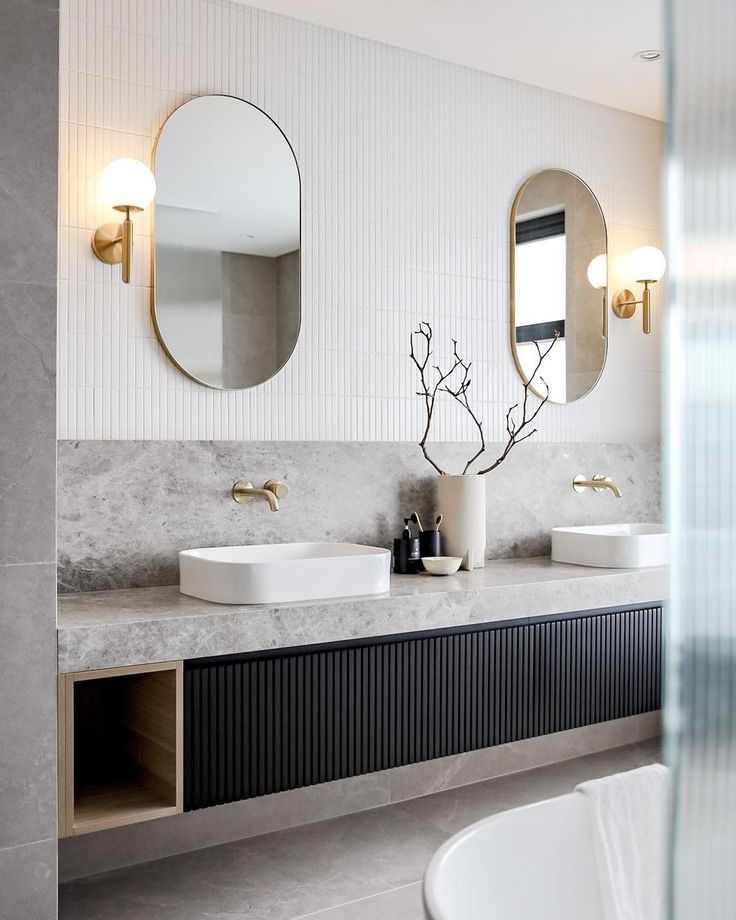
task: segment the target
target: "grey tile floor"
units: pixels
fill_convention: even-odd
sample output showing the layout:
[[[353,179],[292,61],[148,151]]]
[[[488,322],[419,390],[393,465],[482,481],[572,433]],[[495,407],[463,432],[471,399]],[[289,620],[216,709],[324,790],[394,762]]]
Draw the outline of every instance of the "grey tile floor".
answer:
[[[571,791],[578,782],[654,762],[659,756],[659,741],[652,740],[351,815],[189,853],[68,883],[59,888],[59,920],[298,920],[422,920],[421,881],[428,859],[446,838],[469,824],[491,814]]]

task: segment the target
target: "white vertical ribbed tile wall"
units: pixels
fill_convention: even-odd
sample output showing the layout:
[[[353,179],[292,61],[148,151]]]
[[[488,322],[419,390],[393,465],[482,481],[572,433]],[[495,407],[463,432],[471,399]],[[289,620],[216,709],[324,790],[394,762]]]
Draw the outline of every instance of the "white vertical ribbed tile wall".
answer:
[[[579,173],[598,194],[609,224],[614,290],[621,259],[636,245],[658,241],[661,125],[656,122],[222,0],[62,0],[60,169],[59,350],[59,437],[84,439],[415,440],[421,421],[407,349],[408,332],[423,318],[435,323],[440,354],[455,336],[474,365],[474,398],[491,437],[501,435],[505,410],[520,394],[508,344],[508,210],[517,185],[532,171],[553,165]],[[156,341],[149,315],[150,215],[136,219],[135,284],[121,285],[118,271],[94,260],[88,243],[94,227],[115,217],[102,206],[96,191],[99,174],[110,159],[127,154],[149,161],[158,128],[175,107],[194,95],[228,93],[257,103],[281,125],[297,152],[303,180],[303,328],[295,356],[275,379],[257,389],[224,393],[197,386],[170,365]],[[552,442],[647,442],[659,439],[659,335],[642,337],[639,324],[612,319],[608,366],[600,385],[584,401],[546,409],[537,438]],[[472,436],[459,412],[440,413],[435,437],[457,441]]]

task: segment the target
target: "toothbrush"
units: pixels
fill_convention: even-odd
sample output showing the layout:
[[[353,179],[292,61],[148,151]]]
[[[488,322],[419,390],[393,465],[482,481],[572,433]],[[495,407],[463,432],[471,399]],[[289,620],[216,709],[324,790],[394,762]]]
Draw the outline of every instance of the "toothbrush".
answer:
[[[414,511],[411,515],[411,521],[416,524],[419,533],[422,533],[424,530],[418,512]]]
[[[439,532],[439,529],[443,519],[443,515],[439,514],[436,519],[434,528],[435,532]]]

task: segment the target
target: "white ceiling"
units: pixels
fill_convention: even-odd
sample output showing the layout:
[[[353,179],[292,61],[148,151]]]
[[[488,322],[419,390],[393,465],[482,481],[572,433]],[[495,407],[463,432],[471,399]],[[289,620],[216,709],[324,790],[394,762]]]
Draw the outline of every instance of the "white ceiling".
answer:
[[[664,48],[663,0],[370,0],[249,0],[251,5],[436,57],[505,77],[657,119],[664,119],[664,63],[645,64],[632,59],[635,52]]]

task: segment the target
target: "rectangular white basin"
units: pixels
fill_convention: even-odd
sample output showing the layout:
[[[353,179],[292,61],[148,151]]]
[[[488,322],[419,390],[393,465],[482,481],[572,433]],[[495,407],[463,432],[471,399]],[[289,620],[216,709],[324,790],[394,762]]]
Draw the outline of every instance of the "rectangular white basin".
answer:
[[[387,549],[346,543],[289,543],[283,544],[221,547],[184,550],[179,553],[180,581],[181,593],[209,601],[226,604],[259,604],[301,601],[382,593],[389,590],[391,554]]]
[[[605,525],[553,528],[551,558],[555,561],[596,567],[633,568],[665,565],[668,561],[669,537],[665,528],[659,524],[626,523]]]

